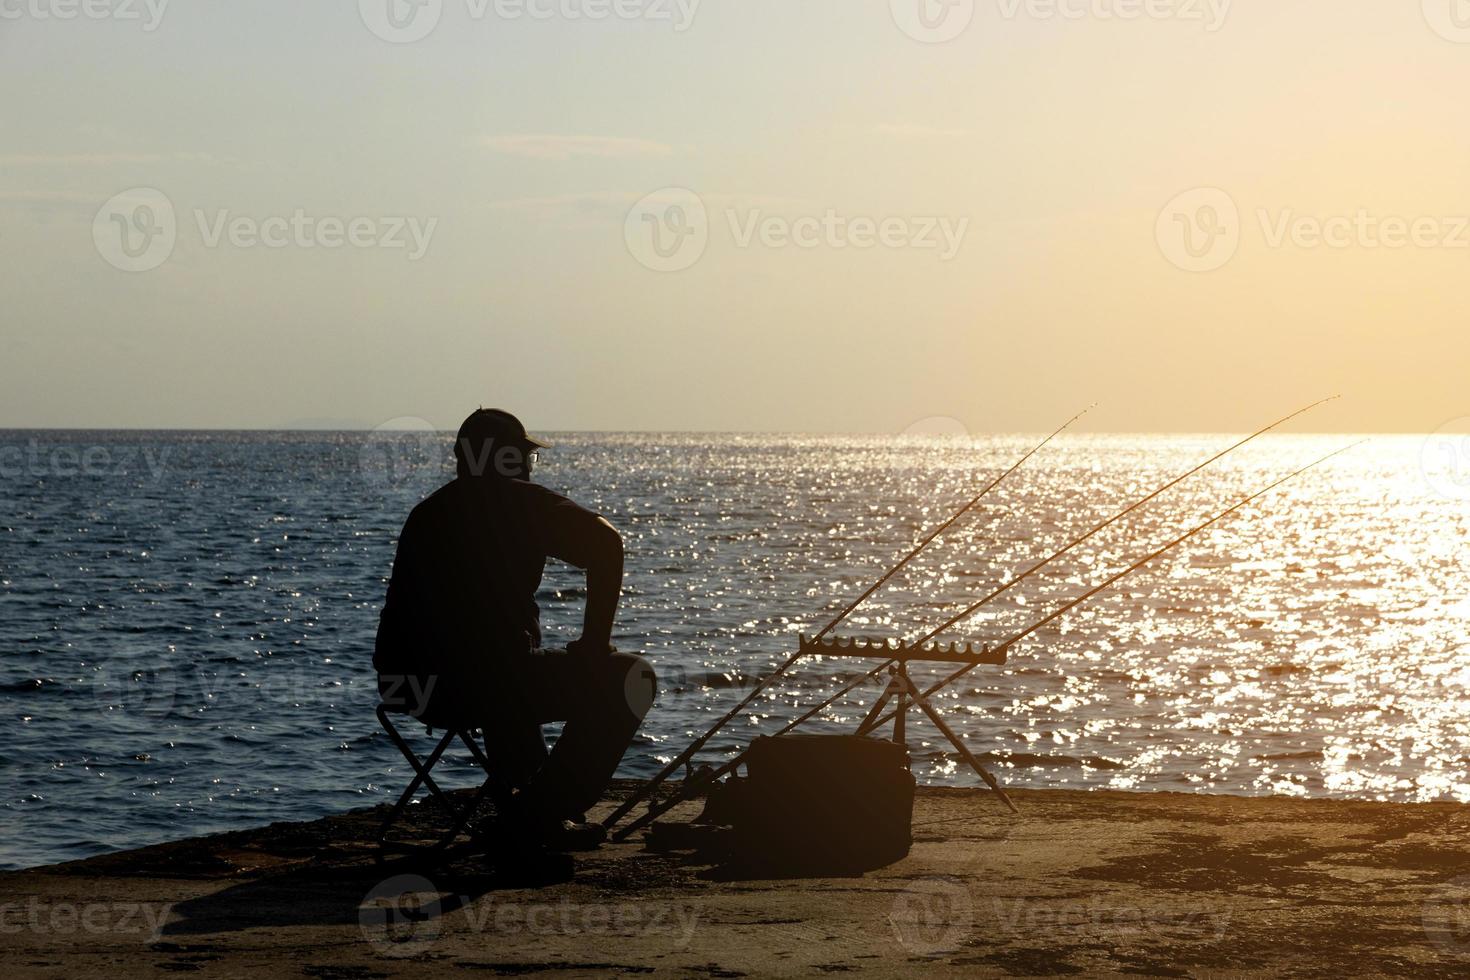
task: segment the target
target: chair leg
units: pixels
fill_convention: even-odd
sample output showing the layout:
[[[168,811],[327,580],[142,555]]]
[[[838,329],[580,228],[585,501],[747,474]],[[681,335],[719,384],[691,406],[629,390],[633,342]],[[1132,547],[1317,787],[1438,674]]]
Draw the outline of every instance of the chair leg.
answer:
[[[462,810],[429,774],[454,740],[457,733],[447,732],[438,741],[432,751],[422,763],[381,706],[378,715],[382,727],[416,774],[383,821],[378,837],[378,860],[381,864],[389,852],[407,855],[431,855],[440,854],[449,847],[458,836],[472,811]],[[421,786],[428,790],[430,799],[438,801],[453,818],[453,826],[431,845],[412,845],[390,841],[389,835],[393,827],[402,817]]]
[[[429,755],[422,762],[393,723],[383,706],[378,706],[377,715],[383,729],[415,772],[414,777],[382,822],[377,840],[377,861],[382,864],[389,852],[405,855],[440,856],[467,830],[473,838],[484,838],[468,825],[486,797],[494,789],[495,781],[488,760],[466,731],[447,731],[438,741]],[[431,845],[410,845],[389,840],[389,832],[401,818],[421,786],[428,791],[429,797],[443,805],[452,818],[452,826]],[[430,772],[457,738],[463,741],[487,777],[467,805],[459,805],[433,778]]]

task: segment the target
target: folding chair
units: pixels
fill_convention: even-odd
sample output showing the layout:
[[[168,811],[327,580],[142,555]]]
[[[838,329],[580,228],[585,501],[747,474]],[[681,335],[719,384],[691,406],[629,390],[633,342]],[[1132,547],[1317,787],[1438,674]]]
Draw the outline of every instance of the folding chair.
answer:
[[[511,787],[496,771],[475,739],[478,728],[438,724],[442,719],[416,718],[407,706],[380,704],[375,711],[381,726],[416,774],[383,821],[377,840],[377,861],[382,864],[390,854],[434,859],[443,855],[463,833],[481,841],[486,839],[469,823],[486,799],[490,798],[499,812],[503,810],[511,796]],[[391,840],[388,835],[402,818],[421,787],[429,791],[426,800],[435,801],[445,808],[451,819],[451,826],[430,845],[414,844]],[[485,779],[467,803],[457,800],[439,786],[430,773],[457,739],[464,743],[485,774]],[[421,759],[393,722],[394,713],[425,725],[431,738],[437,726],[444,731],[428,755]]]

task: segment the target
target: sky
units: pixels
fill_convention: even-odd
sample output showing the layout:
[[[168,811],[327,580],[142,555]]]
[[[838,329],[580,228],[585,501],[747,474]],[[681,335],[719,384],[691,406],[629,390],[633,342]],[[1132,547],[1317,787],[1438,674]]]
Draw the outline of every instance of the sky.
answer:
[[[447,429],[480,404],[511,408],[539,430],[1045,431],[1095,401],[1085,426],[1109,431],[1243,431],[1330,393],[1344,395],[1297,431],[1431,431],[1470,414],[1470,181],[1464,94],[1470,75],[1470,10],[1462,0],[1255,0],[250,0],[0,0],[0,270],[0,427],[369,428],[420,419]]]

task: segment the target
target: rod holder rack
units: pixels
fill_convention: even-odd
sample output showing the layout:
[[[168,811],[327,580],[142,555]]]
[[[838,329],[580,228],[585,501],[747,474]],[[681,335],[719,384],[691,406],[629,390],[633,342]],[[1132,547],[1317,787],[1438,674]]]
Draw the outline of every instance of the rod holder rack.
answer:
[[[903,663],[923,661],[973,665],[1002,665],[1006,663],[1006,654],[1004,650],[992,652],[987,644],[976,650],[974,643],[956,644],[929,643],[913,645],[889,639],[827,637],[819,641],[813,641],[803,634],[799,636],[800,651],[805,656],[822,656],[893,660]]]

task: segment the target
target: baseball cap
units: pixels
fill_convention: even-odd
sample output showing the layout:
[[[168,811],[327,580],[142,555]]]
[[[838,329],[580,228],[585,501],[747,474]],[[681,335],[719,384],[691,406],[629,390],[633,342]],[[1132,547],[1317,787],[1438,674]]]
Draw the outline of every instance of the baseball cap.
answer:
[[[528,434],[523,424],[515,415],[503,410],[481,408],[469,416],[459,429],[457,442],[462,446],[467,439],[472,446],[488,441],[496,445],[518,445],[536,449],[549,448],[549,444]]]

